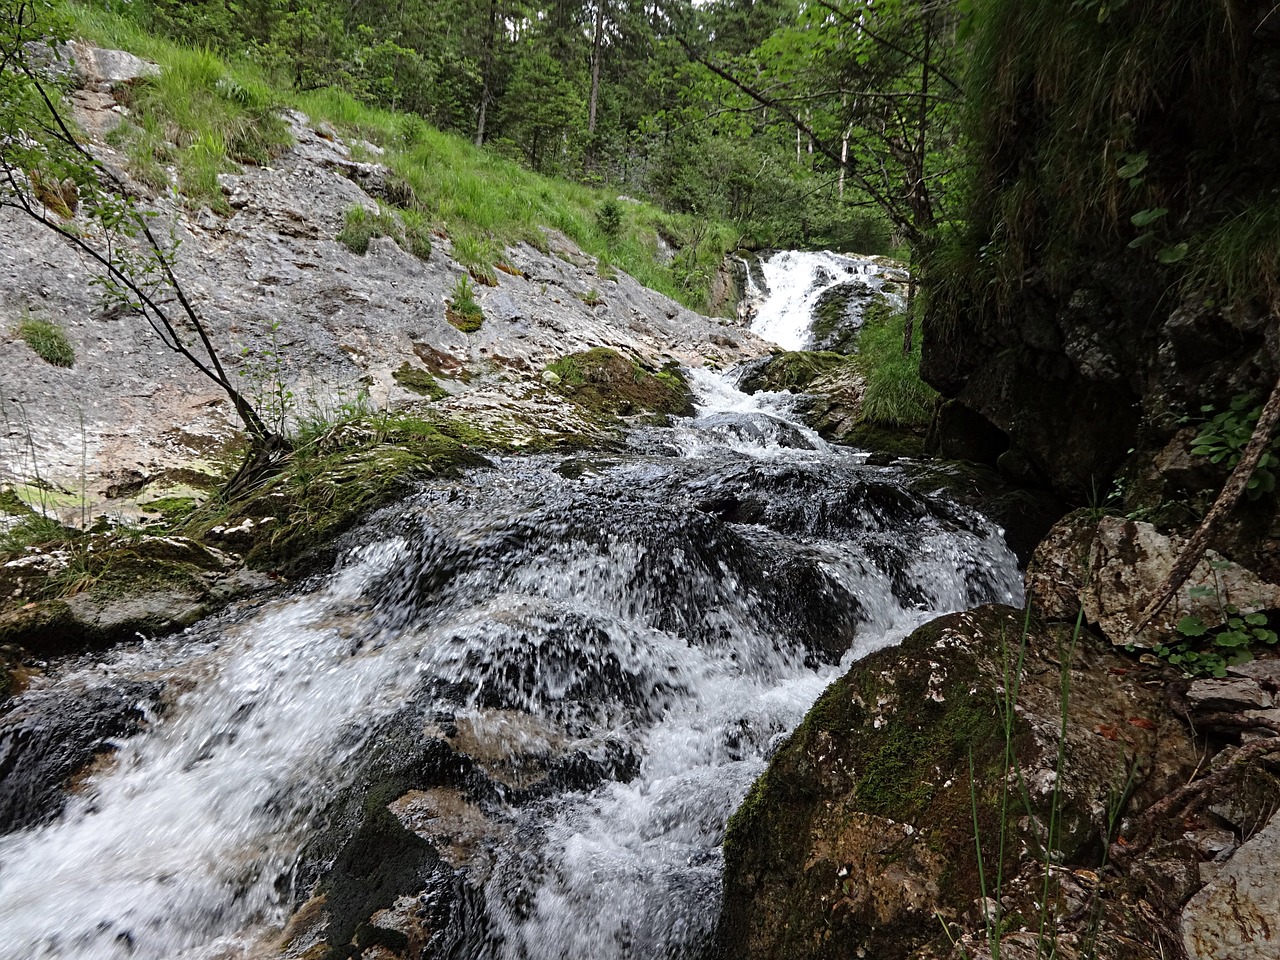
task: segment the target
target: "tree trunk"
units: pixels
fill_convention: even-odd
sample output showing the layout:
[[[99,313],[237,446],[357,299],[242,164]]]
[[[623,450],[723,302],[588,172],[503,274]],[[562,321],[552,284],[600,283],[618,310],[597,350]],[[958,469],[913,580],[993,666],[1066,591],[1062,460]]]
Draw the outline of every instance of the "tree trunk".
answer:
[[[603,41],[605,17],[605,0],[596,0],[596,13],[591,60],[591,81],[589,99],[588,134],[593,135],[596,129],[598,96],[599,90],[601,67],[603,56]]]
[[[487,29],[482,59],[482,86],[477,118],[477,129],[474,142],[477,147],[484,146],[488,106],[492,96],[491,90],[498,17],[498,0],[490,0]]]

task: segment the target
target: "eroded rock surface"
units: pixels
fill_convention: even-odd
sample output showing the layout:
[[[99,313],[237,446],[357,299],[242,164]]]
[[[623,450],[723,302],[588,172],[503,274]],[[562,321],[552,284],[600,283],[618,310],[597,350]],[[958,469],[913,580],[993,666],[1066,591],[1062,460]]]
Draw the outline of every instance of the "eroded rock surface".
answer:
[[[231,214],[189,211],[158,194],[146,202],[159,213],[158,234],[172,227],[180,243],[175,270],[234,379],[251,398],[278,379],[295,396],[298,416],[321,414],[363,395],[375,407],[422,400],[394,376],[406,364],[433,372],[449,395],[436,406],[486,426],[497,424],[531,442],[574,422],[573,405],[546,390],[537,377],[545,363],[593,347],[608,347],[657,368],[667,361],[683,364],[726,363],[764,352],[766,345],[748,332],[699,315],[620,273],[599,276],[596,262],[555,231],[545,233],[543,250],[521,243],[500,253],[510,271],[496,271],[496,286],[476,286],[485,321],[472,335],[459,331],[445,320],[446,301],[464,269],[450,258],[450,243],[441,238],[425,263],[383,236],[359,257],[335,240],[351,206],[375,207],[375,198],[393,189],[387,168],[354,159],[349,147],[296,112],[285,115],[295,145],[269,167],[248,166],[219,178]],[[2,480],[22,484],[37,476],[56,491],[57,506],[102,501],[121,474],[151,479],[176,466],[219,474],[237,421],[224,394],[179,357],[169,352],[141,319],[102,310],[91,285],[95,271],[49,231],[6,210],[0,222],[0,376],[10,417]],[[87,94],[77,100],[79,118],[89,130],[106,131],[120,119],[108,94],[92,93],[95,85],[109,88],[119,72],[106,51],[75,57]],[[75,366],[55,369],[39,360],[13,331],[23,313],[59,321],[76,352]],[[101,142],[93,147],[113,170],[124,172],[126,157]]]

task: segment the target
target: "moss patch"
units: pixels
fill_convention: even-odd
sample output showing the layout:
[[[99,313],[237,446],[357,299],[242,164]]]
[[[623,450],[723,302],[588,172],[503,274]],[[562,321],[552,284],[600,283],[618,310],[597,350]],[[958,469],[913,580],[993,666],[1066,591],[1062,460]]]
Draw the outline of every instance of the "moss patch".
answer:
[[[740,387],[744,392],[751,393],[762,391],[783,391],[802,392],[817,379],[850,362],[844,354],[828,351],[789,351],[776,354],[762,361],[742,378]]]
[[[426,370],[412,365],[407,360],[392,375],[395,382],[410,391],[426,397],[432,401],[447,398],[450,394],[440,385],[432,374]]]
[[[362,516],[393,499],[407,483],[417,478],[446,475],[466,467],[488,464],[479,449],[503,450],[508,446],[499,436],[443,418],[429,419],[400,415],[360,417],[329,429],[295,450],[280,472],[243,498],[200,510],[187,525],[196,535],[220,542],[243,554],[250,567],[295,573],[313,567],[320,559],[320,553]]]
[[[902,896],[880,889],[887,871],[899,871],[901,882],[937,887],[929,898],[963,913],[979,888],[973,826],[975,807],[988,869],[994,871],[1002,828],[1001,790],[1007,770],[1001,710],[988,668],[968,648],[952,645],[951,635],[960,630],[994,643],[1002,632],[1015,648],[1022,624],[1018,612],[995,607],[940,619],[917,630],[903,645],[868,657],[827,690],[779,752],[730,821],[725,838],[726,892],[722,929],[726,956],[844,957],[856,943],[873,956],[901,956],[935,937],[928,918],[889,904]],[[1009,803],[1004,829],[1012,839],[1025,812],[1016,801]],[[1029,732],[1019,724],[1011,746],[1016,754],[1029,742]],[[1010,839],[1006,852],[1010,866],[1016,841]]]
[[[593,415],[609,417],[645,415],[661,420],[668,415],[691,415],[693,411],[692,394],[677,364],[669,364],[655,373],[607,348],[596,348],[561,358],[545,368],[555,377],[548,378],[551,388]]]

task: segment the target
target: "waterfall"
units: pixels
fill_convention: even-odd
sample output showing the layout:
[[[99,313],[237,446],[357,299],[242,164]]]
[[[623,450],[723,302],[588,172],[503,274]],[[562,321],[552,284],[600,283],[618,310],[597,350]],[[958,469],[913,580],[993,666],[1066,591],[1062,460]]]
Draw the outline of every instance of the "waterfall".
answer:
[[[888,285],[906,280],[901,268],[882,258],[838,254],[827,251],[779,251],[761,259],[760,264],[765,282],[763,291],[756,285],[750,271],[746,299],[751,306],[751,331],[789,350],[812,349],[815,312],[825,295],[846,284],[851,288],[843,322],[856,326],[864,309],[878,296],[885,296],[893,306],[901,306],[901,297]]]

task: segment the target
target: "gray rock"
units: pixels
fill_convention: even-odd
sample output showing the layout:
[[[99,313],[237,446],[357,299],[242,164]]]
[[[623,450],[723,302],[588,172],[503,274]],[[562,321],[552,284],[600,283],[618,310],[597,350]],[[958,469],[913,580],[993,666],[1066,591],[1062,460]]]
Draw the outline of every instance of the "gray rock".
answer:
[[[1263,581],[1249,570],[1225,560],[1213,551],[1207,551],[1170,603],[1140,633],[1134,631],[1145,609],[1173,567],[1186,541],[1182,538],[1165,536],[1149,523],[1106,516],[1099,521],[1089,557],[1091,577],[1080,594],[1086,615],[1117,645],[1132,644],[1149,647],[1177,636],[1176,626],[1181,617],[1196,616],[1209,628],[1224,622],[1223,605],[1230,603],[1246,613],[1280,607],[1280,586]]]
[[[276,379],[297,398],[292,416],[321,414],[362,393],[375,408],[405,396],[392,378],[396,369],[417,356],[450,357],[450,397],[433,408],[447,415],[472,417],[531,442],[584,426],[538,379],[543,367],[560,356],[599,345],[645,361],[724,364],[764,353],[768,347],[751,334],[710,320],[618,273],[614,282],[595,275],[596,262],[555,230],[546,232],[547,253],[523,243],[501,252],[516,274],[497,273],[497,286],[476,291],[487,320],[469,337],[445,321],[445,302],[463,268],[449,259],[444,241],[427,263],[382,238],[361,258],[334,241],[351,206],[373,207],[389,173],[383,166],[356,161],[345,143],[295,111],[285,114],[296,144],[270,167],[247,167],[218,181],[232,209],[229,216],[190,212],[165,194],[145,201],[157,212],[156,233],[180,239],[175,269],[232,377],[250,396],[270,392]],[[238,424],[223,392],[167,349],[140,318],[101,311],[90,283],[95,273],[49,231],[9,211],[0,212],[0,375],[6,404],[21,404],[24,415],[19,434],[0,439],[0,482],[41,478],[68,491],[100,491],[110,485],[105,478],[131,471],[150,477],[170,468],[192,467],[216,474],[218,453],[236,435]],[[12,332],[23,311],[60,320],[77,354],[74,369],[54,368],[40,362]],[[99,130],[107,96],[79,100],[77,117],[88,130]],[[125,158],[103,142],[93,147],[108,165],[124,170]],[[590,309],[577,295],[601,290],[609,308]],[[97,71],[123,76],[111,58],[94,54]],[[80,505],[66,507],[67,519],[79,519]],[[91,492],[91,513],[105,508]]]
[[[1280,818],[1273,817],[1266,827],[1246,842],[1198,894],[1188,902],[1181,915],[1183,943],[1188,960],[1272,960],[1280,957],[1280,887],[1275,882],[1276,863],[1280,863]]]
[[[1210,711],[1266,710],[1274,706],[1274,699],[1257,682],[1247,678],[1233,679],[1200,679],[1193,682],[1187,692],[1187,698],[1193,710]]]

